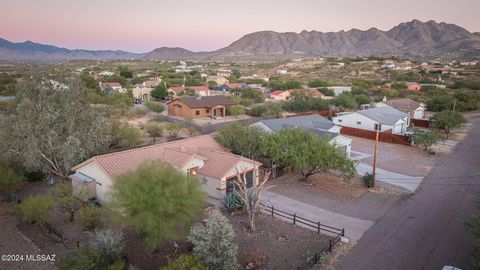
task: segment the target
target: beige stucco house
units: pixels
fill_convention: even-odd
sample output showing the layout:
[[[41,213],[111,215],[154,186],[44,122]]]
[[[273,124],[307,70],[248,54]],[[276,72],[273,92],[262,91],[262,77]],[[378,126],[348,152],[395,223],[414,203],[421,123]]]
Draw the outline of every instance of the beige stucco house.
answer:
[[[96,198],[99,203],[105,203],[109,198],[109,193],[118,176],[124,173],[135,170],[143,162],[149,160],[161,160],[171,165],[184,174],[197,178],[209,196],[221,199],[225,194],[233,189],[233,182],[239,172],[246,173],[249,180],[257,182],[258,168],[261,164],[255,161],[227,152],[209,135],[204,135],[186,139],[143,147],[119,152],[96,156],[76,166],[72,169],[75,173],[69,176],[72,181],[72,186],[75,192],[81,191],[87,194],[87,198]]]

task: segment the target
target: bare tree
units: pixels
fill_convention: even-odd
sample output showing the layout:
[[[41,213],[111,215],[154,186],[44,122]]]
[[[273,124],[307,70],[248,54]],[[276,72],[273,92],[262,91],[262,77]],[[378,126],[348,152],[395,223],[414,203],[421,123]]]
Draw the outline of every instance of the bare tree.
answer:
[[[238,196],[243,206],[244,210],[247,214],[249,219],[249,224],[251,231],[256,231],[255,222],[255,218],[257,214],[260,210],[260,204],[262,192],[263,192],[265,183],[267,182],[270,176],[270,172],[259,171],[255,167],[253,173],[259,172],[257,177],[255,174],[250,187],[248,186],[247,171],[246,169],[241,171],[237,170],[237,179],[235,182],[236,185],[234,189]]]

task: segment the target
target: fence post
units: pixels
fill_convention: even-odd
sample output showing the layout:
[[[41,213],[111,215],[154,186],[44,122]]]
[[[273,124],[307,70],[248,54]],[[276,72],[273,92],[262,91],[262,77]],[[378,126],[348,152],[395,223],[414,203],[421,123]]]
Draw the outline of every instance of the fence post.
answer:
[[[274,206],[272,205],[271,210],[271,214],[273,218],[274,215]]]
[[[329,243],[329,252],[332,252],[332,241],[330,238]]]
[[[320,227],[321,225],[319,221],[317,224],[318,225],[317,229],[319,229],[317,231],[319,235],[320,233]]]
[[[296,220],[296,213],[294,213],[293,218],[293,223],[295,226]]]
[[[343,238],[345,235],[345,228],[342,228],[342,234],[341,234]]]

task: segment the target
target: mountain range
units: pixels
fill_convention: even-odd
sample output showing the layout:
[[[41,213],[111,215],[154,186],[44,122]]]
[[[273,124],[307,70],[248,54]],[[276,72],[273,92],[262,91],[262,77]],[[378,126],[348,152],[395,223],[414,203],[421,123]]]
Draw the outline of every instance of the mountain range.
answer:
[[[102,59],[106,60],[123,59],[166,60],[215,59],[243,57],[256,59],[264,58],[323,57],[348,57],[389,56],[414,57],[426,58],[430,57],[449,58],[480,58],[480,33],[472,33],[459,26],[442,22],[438,23],[434,21],[423,22],[418,20],[415,20],[400,24],[387,31],[371,28],[365,31],[354,29],[348,31],[330,32],[309,31],[280,33],[272,31],[262,31],[248,34],[230,44],[226,47],[210,52],[194,52],[181,48],[161,47],[147,53],[134,53],[116,50],[73,50],[35,43],[30,41],[19,43],[14,43],[0,38],[0,60],[23,61],[58,61],[70,59]]]

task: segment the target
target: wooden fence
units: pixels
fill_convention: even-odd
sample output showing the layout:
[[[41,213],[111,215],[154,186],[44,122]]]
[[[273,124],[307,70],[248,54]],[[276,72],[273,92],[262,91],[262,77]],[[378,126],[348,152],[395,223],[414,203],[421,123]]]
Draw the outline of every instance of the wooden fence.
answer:
[[[270,215],[273,217],[277,216],[289,221],[298,226],[302,225],[313,229],[319,234],[323,232],[333,235],[333,238],[329,239],[329,245],[313,255],[319,257],[327,252],[331,252],[333,248],[336,244],[340,242],[341,237],[345,236],[345,230],[343,227],[342,229],[323,224],[318,221],[317,222],[304,218],[300,216],[296,215],[296,213],[292,214],[278,209],[273,206],[268,206],[260,202],[262,212]]]
[[[431,122],[429,120],[423,119],[417,119],[411,118],[410,120],[411,126],[426,128],[430,128],[431,126]]]
[[[400,144],[407,145],[411,145],[411,141],[409,136],[399,135],[390,133],[392,132],[390,131],[386,131],[384,132],[380,132],[379,135],[379,141],[390,143]],[[342,127],[340,131],[341,134],[347,135],[364,138],[366,139],[375,140],[376,138],[376,132],[372,131],[354,128],[348,127]]]

